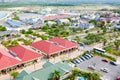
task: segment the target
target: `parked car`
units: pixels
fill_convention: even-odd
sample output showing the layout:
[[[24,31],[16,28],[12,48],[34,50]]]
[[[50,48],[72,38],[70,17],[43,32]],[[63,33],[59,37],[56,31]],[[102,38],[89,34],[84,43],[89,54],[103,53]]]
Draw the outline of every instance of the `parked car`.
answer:
[[[76,64],[78,63],[74,60],[70,61],[74,64]]]
[[[92,57],[93,57],[93,54],[88,54]]]
[[[90,58],[93,57],[89,54],[84,54]]]
[[[108,73],[110,71],[106,68],[101,68],[100,70],[106,73]]]
[[[80,58],[77,59],[81,62],[84,61]]]
[[[102,59],[103,62],[108,62],[108,60],[106,59]]]
[[[114,62],[112,61],[111,61],[110,60],[110,64],[116,66],[118,65]]]
[[[88,60],[89,59],[90,59],[88,56],[84,55],[83,57]]]
[[[116,80],[120,80],[120,76],[118,76]]]
[[[83,57],[79,57],[84,61],[87,60]]]
[[[74,60],[78,63],[79,63],[81,62],[77,59]]]
[[[90,65],[87,67],[93,70],[97,69],[94,67],[96,66],[91,65]]]

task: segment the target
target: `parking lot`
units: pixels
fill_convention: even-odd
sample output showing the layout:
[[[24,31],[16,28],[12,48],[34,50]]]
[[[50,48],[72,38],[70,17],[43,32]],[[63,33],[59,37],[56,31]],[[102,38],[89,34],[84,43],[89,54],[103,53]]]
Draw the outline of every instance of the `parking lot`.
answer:
[[[103,79],[106,80],[116,80],[116,77],[120,75],[120,64],[119,64],[116,66],[112,65],[108,62],[107,64],[107,62],[103,62],[102,59],[104,59],[104,58],[97,56],[93,57],[91,59],[83,61],[84,62],[80,62],[80,63],[76,65],[82,70],[92,71],[89,69],[88,70],[88,66],[91,65],[95,65],[95,69],[96,67],[95,71],[102,73],[100,74],[103,75]],[[100,69],[102,68],[106,68],[110,71],[108,73],[102,72]],[[93,69],[93,71],[94,71],[94,70]]]

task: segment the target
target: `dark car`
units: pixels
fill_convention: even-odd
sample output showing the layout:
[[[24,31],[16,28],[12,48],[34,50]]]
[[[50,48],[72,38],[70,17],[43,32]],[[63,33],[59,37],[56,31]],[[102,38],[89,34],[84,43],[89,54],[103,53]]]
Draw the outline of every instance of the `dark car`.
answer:
[[[71,61],[73,64],[77,64],[77,62],[73,60]]]
[[[116,66],[118,65],[114,62],[112,61],[111,61],[110,60],[110,64]]]
[[[79,57],[84,61],[87,60],[83,57]]]
[[[108,60],[106,59],[102,59],[103,62],[108,62]]]
[[[88,60],[89,59],[90,59],[88,56],[84,55],[83,57]]]

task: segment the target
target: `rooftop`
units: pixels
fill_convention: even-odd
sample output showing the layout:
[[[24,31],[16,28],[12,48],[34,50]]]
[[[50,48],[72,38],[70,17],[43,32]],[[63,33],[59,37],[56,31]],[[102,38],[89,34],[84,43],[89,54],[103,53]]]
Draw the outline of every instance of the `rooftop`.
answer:
[[[71,70],[73,67],[71,67],[68,63],[64,62],[60,62],[56,63],[52,65],[47,67],[40,70],[38,70],[28,74],[27,72],[23,71],[13,80],[47,80],[52,77],[52,74],[55,70],[60,71],[61,75],[63,75],[67,72]],[[49,63],[51,63],[47,61],[45,64]]]
[[[22,62],[31,60],[37,58],[41,57],[43,55],[41,54],[36,52],[30,49],[25,46],[21,45],[20,45],[18,46],[17,46],[9,48],[9,50],[10,50],[17,54],[17,56]]]
[[[47,54],[50,54],[61,51],[62,50],[70,48],[77,46],[79,46],[79,45],[75,43],[65,39],[57,37],[55,37],[49,40],[43,40],[32,43],[31,46],[33,46],[33,47],[38,49],[43,52]]]

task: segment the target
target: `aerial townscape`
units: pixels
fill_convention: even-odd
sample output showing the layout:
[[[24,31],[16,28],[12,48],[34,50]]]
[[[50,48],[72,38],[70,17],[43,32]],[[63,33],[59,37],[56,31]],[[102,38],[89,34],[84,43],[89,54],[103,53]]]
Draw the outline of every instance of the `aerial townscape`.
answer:
[[[0,80],[120,80],[120,0],[0,0]]]

